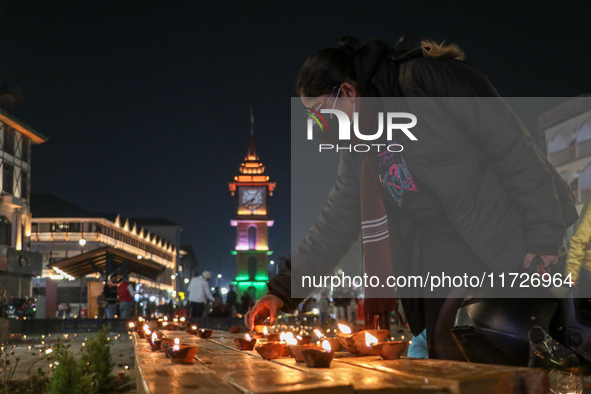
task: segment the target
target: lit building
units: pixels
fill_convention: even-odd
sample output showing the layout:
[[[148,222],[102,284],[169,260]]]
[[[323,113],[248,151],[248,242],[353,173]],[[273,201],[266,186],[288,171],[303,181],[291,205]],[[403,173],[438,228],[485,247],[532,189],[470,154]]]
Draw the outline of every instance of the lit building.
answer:
[[[12,115],[13,103],[22,101],[18,89],[8,90],[4,85],[0,85],[0,150],[2,154],[0,158],[0,184],[1,188],[0,217],[0,290],[7,290],[8,295],[16,297],[32,296],[32,278],[41,274],[42,264],[40,255],[30,251],[29,245],[31,226],[31,213],[29,199],[31,176],[31,145],[44,143],[48,139]]]
[[[591,193],[591,96],[580,96],[571,99],[560,105],[542,114],[538,119],[539,127],[545,138],[549,160],[555,167],[558,172],[568,183],[577,203],[577,208],[580,212],[584,201]],[[572,235],[572,228],[568,236]]]
[[[178,248],[177,244],[154,233],[139,223],[159,223],[166,226],[178,226],[164,219],[137,219],[123,218],[117,214],[102,214],[89,211],[50,194],[33,194],[31,198],[34,211],[31,227],[31,249],[43,255],[43,280],[38,281],[41,288],[50,280],[59,280],[59,287],[76,287],[69,296],[58,297],[57,303],[67,302],[84,306],[90,298],[87,292],[91,288],[87,283],[105,279],[96,272],[98,261],[90,262],[96,256],[88,252],[104,252],[114,256],[116,255],[133,263],[129,273],[131,281],[142,285],[142,294],[156,296],[159,304],[172,297],[175,291],[177,254]],[[148,270],[154,266],[157,270],[148,275]],[[65,278],[72,279],[68,274],[81,280],[61,280]],[[74,275],[74,269],[79,269],[79,275]],[[62,268],[69,265],[69,269]]]
[[[236,207],[236,214],[235,219],[231,221],[231,225],[236,227],[236,246],[232,253],[236,255],[237,263],[237,276],[232,283],[237,285],[238,294],[242,295],[247,290],[254,299],[266,294],[266,283],[268,279],[268,255],[272,254],[268,244],[268,227],[273,226],[273,221],[268,218],[268,197],[272,196],[277,183],[269,181],[269,176],[264,174],[265,168],[257,155],[254,137],[254,122],[251,108],[251,126],[247,154],[239,169],[240,175],[234,176],[234,181],[229,183],[230,192],[235,199]]]

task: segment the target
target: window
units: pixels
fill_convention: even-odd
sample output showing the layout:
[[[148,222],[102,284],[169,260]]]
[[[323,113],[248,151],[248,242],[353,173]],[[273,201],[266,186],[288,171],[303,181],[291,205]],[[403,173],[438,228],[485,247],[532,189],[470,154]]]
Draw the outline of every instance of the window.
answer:
[[[21,171],[21,198],[24,199],[28,199],[28,173],[25,171]]]
[[[15,130],[11,127],[7,125],[5,125],[4,130],[4,151],[9,154],[14,155],[15,147]]]
[[[22,150],[21,159],[26,162],[29,162],[30,143],[30,139],[24,135],[22,135],[22,140],[21,144],[22,146]]]
[[[253,226],[248,229],[249,249],[252,250],[256,249],[257,241],[257,228],[254,226]]]
[[[250,256],[248,259],[248,267],[249,279],[251,280],[255,280],[256,275],[257,271],[257,260],[255,256]]]
[[[14,166],[5,162],[3,164],[3,191],[6,193],[13,194],[14,180]]]
[[[11,238],[12,226],[10,220],[5,216],[1,216],[0,219],[0,244],[7,245],[11,246]]]

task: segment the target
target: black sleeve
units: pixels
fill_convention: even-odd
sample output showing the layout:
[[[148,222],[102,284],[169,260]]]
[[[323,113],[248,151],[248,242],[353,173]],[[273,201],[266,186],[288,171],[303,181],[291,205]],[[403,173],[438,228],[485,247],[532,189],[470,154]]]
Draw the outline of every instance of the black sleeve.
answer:
[[[449,100],[446,109],[459,126],[472,137],[483,150],[499,172],[512,199],[523,213],[525,221],[527,246],[529,253],[557,255],[558,245],[562,244],[566,229],[556,183],[562,181],[555,178],[547,158],[539,152],[526,127],[499,95],[484,73],[476,67],[468,63],[452,59],[429,59],[417,63],[418,68],[416,75],[413,69],[413,80],[420,82],[431,97],[463,97],[469,105],[454,105],[455,101]]]
[[[292,298],[292,278],[292,266],[297,268],[297,272],[304,272],[316,275],[322,274],[327,275],[335,268],[348,253],[355,242],[359,239],[361,227],[360,202],[360,185],[355,173],[351,155],[356,154],[342,151],[336,181],[329,195],[326,207],[322,209],[319,219],[313,226],[304,241],[299,245],[290,261],[286,262],[276,276],[268,282],[269,293],[278,296],[284,303],[282,310],[287,312],[294,310],[304,298]]]

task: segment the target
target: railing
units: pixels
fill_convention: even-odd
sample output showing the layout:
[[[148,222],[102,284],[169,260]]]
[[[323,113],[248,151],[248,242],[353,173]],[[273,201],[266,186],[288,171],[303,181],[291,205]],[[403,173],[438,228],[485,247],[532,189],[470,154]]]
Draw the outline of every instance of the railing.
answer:
[[[549,160],[554,166],[558,166],[566,163],[576,159],[591,155],[591,139],[574,144],[568,147],[559,151],[552,153],[548,155]]]

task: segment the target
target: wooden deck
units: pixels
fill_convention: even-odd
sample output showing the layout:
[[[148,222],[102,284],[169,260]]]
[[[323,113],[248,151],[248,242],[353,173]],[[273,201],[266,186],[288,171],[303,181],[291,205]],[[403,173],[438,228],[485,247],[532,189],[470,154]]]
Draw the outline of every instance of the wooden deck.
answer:
[[[361,357],[349,357],[348,353],[338,353],[330,369],[307,368],[304,363],[296,363],[292,357],[268,361],[262,359],[256,351],[242,351],[235,349],[232,339],[243,335],[216,330],[210,339],[202,339],[187,334],[183,331],[163,331],[168,337],[179,337],[182,344],[193,344],[199,347],[196,360],[192,365],[172,364],[162,352],[152,352],[146,340],[137,337],[135,343],[138,392],[143,394],[230,393],[304,393],[309,394],[398,393],[444,393],[507,394],[511,393],[536,394],[547,393],[547,373],[541,369],[522,368],[446,361],[405,358],[398,360],[382,360],[375,356]]]

